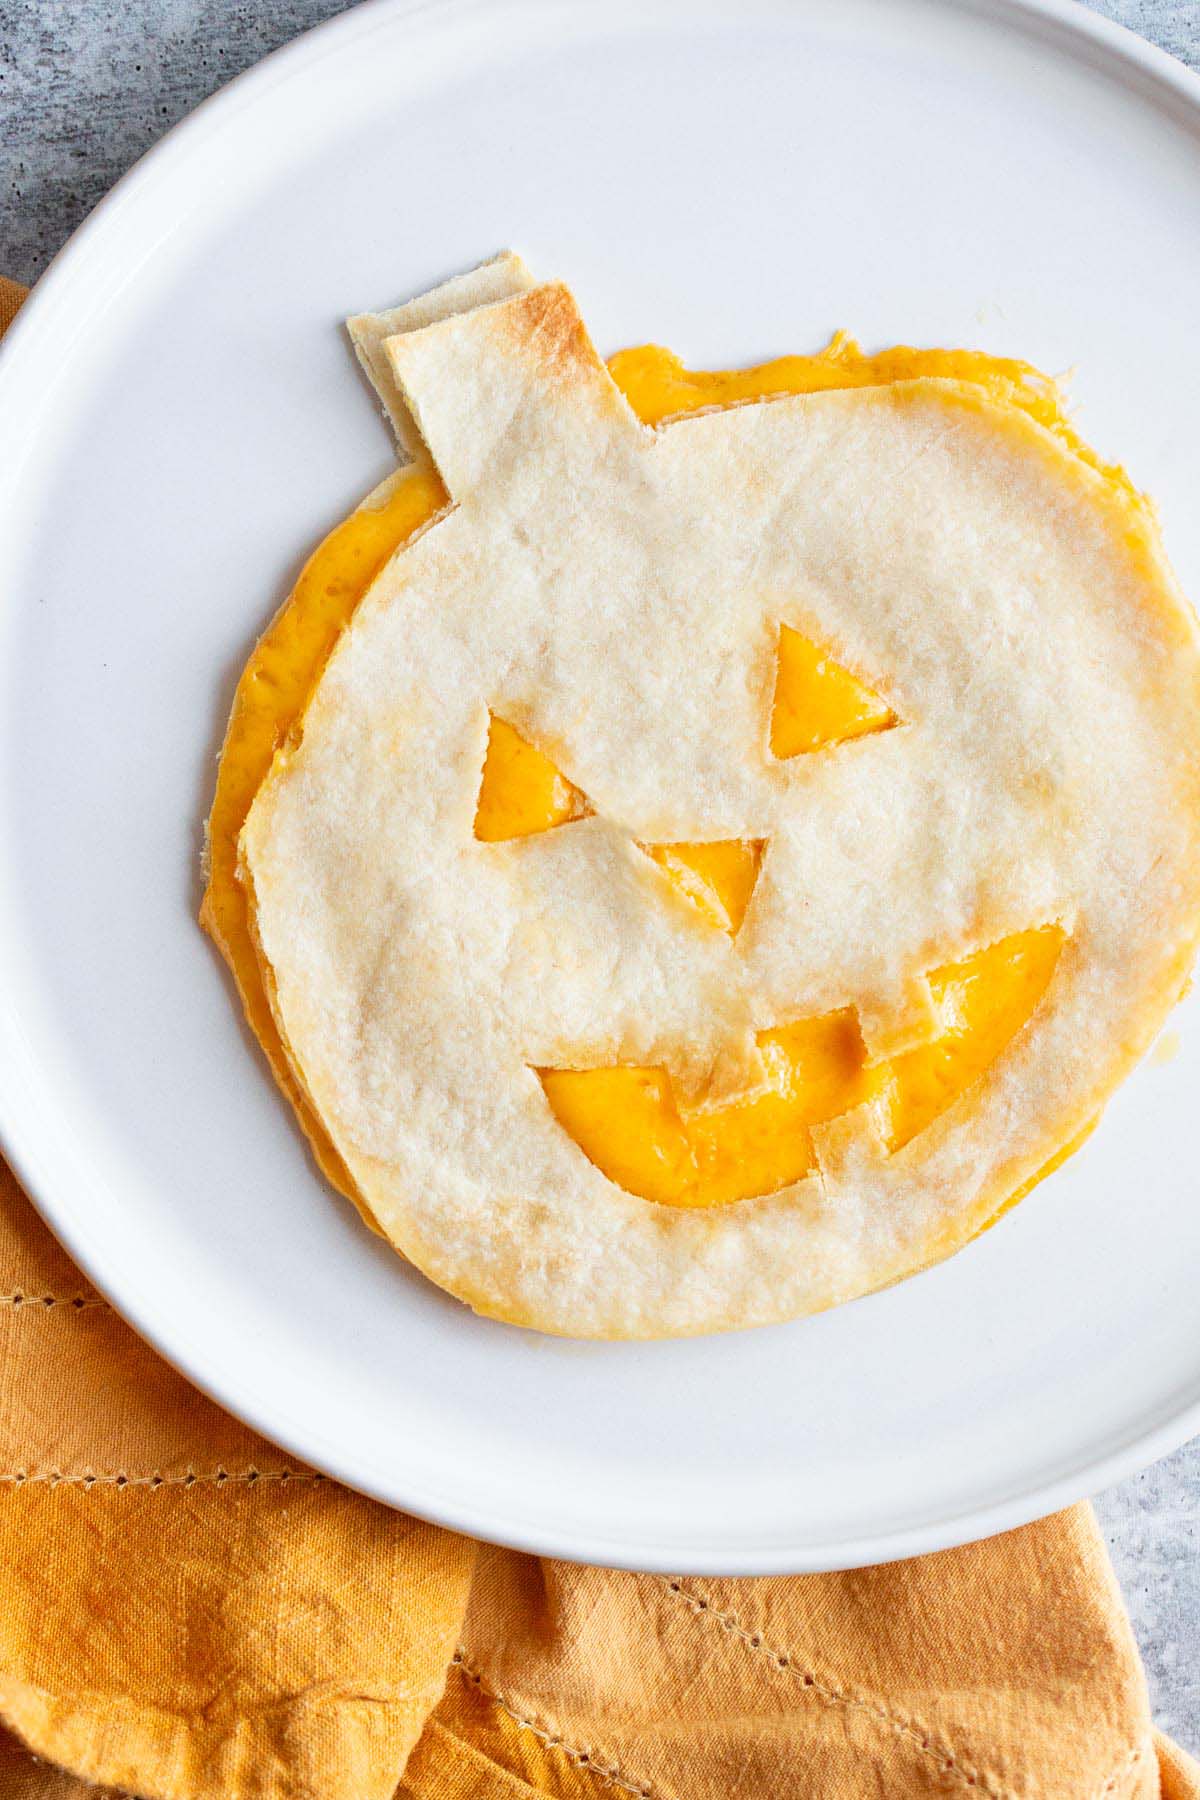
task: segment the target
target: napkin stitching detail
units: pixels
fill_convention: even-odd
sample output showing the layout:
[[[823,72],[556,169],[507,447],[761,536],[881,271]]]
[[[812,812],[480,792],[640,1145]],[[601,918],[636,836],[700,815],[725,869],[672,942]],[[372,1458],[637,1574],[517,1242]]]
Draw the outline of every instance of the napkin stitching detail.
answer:
[[[602,1763],[595,1760],[593,1753],[568,1744],[556,1733],[521,1714],[486,1682],[480,1670],[469,1661],[461,1646],[452,1656],[452,1665],[519,1727],[530,1732],[549,1748],[559,1751],[567,1760],[597,1776],[603,1783],[620,1788],[640,1800],[654,1800],[654,1790],[649,1783],[639,1783],[624,1773],[616,1763]]]
[[[1113,1771],[1102,1785],[1094,1793],[1093,1800],[1107,1800],[1142,1759],[1148,1747],[1148,1740],[1143,1739]]]
[[[181,1486],[187,1488],[202,1484],[222,1486],[232,1483],[253,1486],[263,1482],[317,1485],[327,1478],[319,1472],[287,1469],[231,1471],[219,1468],[208,1472],[191,1471],[181,1476],[167,1476],[160,1473],[145,1475],[130,1475],[125,1472],[70,1474],[54,1470],[42,1471],[18,1470],[0,1474],[0,1485],[21,1486],[39,1484],[54,1487],[63,1485],[83,1487],[87,1492],[100,1485],[119,1488]]]
[[[66,1307],[78,1312],[88,1309],[98,1309],[111,1310],[109,1303],[101,1298],[82,1295],[64,1296],[50,1294],[28,1294],[20,1291],[0,1296],[0,1308],[17,1311],[47,1312],[55,1308]]]
[[[897,1736],[906,1737],[919,1751],[934,1760],[943,1772],[993,1800],[1011,1800],[1007,1793],[994,1787],[982,1772],[959,1761],[949,1746],[913,1720],[894,1712],[868,1696],[831,1687],[810,1670],[803,1670],[794,1658],[768,1644],[759,1633],[749,1631],[732,1611],[721,1612],[708,1597],[688,1591],[679,1580],[656,1575],[654,1579],[687,1607],[694,1617],[704,1616],[723,1626],[730,1634],[738,1637],[747,1648],[764,1656],[781,1671],[795,1675],[805,1688],[830,1704],[865,1712],[887,1725]]]

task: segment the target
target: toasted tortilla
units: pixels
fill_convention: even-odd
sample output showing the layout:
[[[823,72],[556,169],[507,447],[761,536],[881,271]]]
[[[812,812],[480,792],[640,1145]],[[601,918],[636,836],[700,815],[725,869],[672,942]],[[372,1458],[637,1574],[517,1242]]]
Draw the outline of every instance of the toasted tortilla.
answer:
[[[299,739],[281,750],[250,811],[240,848],[276,1022],[305,1091],[380,1229],[434,1279],[481,1311],[553,1332],[614,1337],[702,1332],[795,1317],[881,1286],[959,1246],[1087,1125],[1152,1037],[1188,975],[1200,926],[1200,658],[1195,621],[1175,586],[1147,511],[1035,421],[963,382],[927,380],[776,399],[643,427],[594,351],[568,291],[548,284],[395,333],[356,322],[359,349],[403,438],[410,415],[450,492],[451,509],[392,559],[356,611],[310,700]],[[940,1029],[925,976],[953,956],[1052,920],[1068,934],[1051,983],[1029,1023],[971,1088],[901,1150],[889,1151],[869,1105],[816,1130],[817,1170],[782,1191],[699,1212],[648,1202],[606,1178],[547,1106],[538,1069],[658,1065],[690,1095],[731,1064],[754,1082],[754,1035],[787,1021],[854,1006],[869,1049],[882,1056]],[[872,682],[901,724],[809,757],[773,759],[768,740],[774,657],[781,623],[806,633]],[[491,713],[548,752],[592,814],[531,838],[484,844],[472,830]],[[641,843],[763,839],[763,864],[737,941],[686,916]]]

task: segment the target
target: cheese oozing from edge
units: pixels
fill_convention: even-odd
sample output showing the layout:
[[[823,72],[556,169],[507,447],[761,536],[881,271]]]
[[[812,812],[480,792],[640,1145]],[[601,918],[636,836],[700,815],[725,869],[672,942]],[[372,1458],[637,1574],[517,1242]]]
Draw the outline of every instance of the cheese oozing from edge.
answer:
[[[539,1071],[550,1106],[585,1154],[614,1181],[651,1201],[703,1207],[779,1190],[813,1167],[812,1127],[871,1100],[890,1148],[900,1150],[975,1080],[1028,1019],[1052,974],[1064,933],[1050,925],[1014,935],[929,975],[945,1026],[936,1040],[884,1062],[869,1065],[853,1009],[798,1021],[758,1034],[763,1081],[751,1092],[709,1107],[680,1103],[664,1070],[639,1068]],[[256,793],[278,749],[301,732],[305,708],[337,639],[385,562],[449,503],[441,478],[425,463],[399,470],[321,542],[249,659],[237,687],[208,827],[208,883],[200,916],[234,975],[249,1022],[327,1177],[375,1225],[312,1104],[279,1033],[271,1004],[269,963],[258,953],[252,893],[238,876],[238,838]],[[1111,483],[1136,495],[1123,470],[1102,463],[1072,429],[1057,385],[1028,364],[975,352],[895,348],[870,356],[840,332],[825,350],[736,371],[691,372],[665,348],[645,346],[617,353],[608,366],[638,417],[651,426],[686,412],[808,392],[933,377],[969,384],[1032,416]],[[898,722],[880,696],[794,628],[782,623],[769,735],[773,756],[808,754]],[[561,826],[587,814],[587,802],[545,755],[496,717],[492,718],[475,831],[485,841]],[[736,932],[752,896],[763,846],[736,840],[720,844],[642,845],[694,912],[696,928]],[[1083,1137],[1063,1147],[1043,1175],[1069,1155]]]

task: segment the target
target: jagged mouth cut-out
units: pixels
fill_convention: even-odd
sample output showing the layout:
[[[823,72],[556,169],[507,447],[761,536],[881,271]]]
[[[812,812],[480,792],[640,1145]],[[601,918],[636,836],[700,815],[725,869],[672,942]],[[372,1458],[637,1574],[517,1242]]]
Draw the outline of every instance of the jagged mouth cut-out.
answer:
[[[889,1153],[900,1151],[971,1087],[1026,1025],[1050,983],[1067,935],[1062,925],[1051,923],[1012,935],[928,974],[928,983],[942,1028],[930,1041],[871,1063],[853,1007],[764,1031],[756,1039],[763,1080],[744,1095],[710,1105],[681,1102],[665,1069],[652,1067],[539,1068],[537,1072],[554,1117],[592,1163],[615,1184],[647,1201],[692,1208],[726,1204],[779,1192],[813,1172],[818,1162],[815,1129],[869,1103],[874,1127]]]

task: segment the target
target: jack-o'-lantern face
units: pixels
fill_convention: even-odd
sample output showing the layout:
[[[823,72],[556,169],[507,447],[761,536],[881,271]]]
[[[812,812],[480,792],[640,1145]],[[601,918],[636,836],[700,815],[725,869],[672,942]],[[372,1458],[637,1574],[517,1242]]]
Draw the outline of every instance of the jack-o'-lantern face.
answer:
[[[555,1330],[617,1336],[700,1330],[794,1315],[879,1284],[961,1243],[1079,1136],[1177,993],[1194,945],[1197,899],[1195,706],[1200,658],[1143,509],[1122,482],[1032,418],[1027,394],[1002,405],[970,380],[906,380],[697,412],[648,430],[593,351],[566,290],[549,286],[433,322],[395,317],[371,342],[386,398],[409,405],[450,503],[390,561],[359,605],[248,814],[240,849],[262,973],[293,1080],[375,1221],[420,1267],[482,1310]]]
[[[628,1191],[668,1205],[713,1205],[775,1192],[803,1178],[816,1164],[812,1128],[873,1101],[892,1151],[909,1141],[969,1085],[1027,1019],[1054,971],[1064,932],[1057,922],[1012,935],[932,974],[926,991],[917,983],[918,1019],[879,1020],[879,1035],[890,1034],[891,1055],[871,1058],[853,1005],[802,1018],[719,1047],[696,1096],[680,1095],[668,1069],[617,1064],[539,1070],[555,1116],[600,1170]],[[769,743],[774,758],[812,753],[897,724],[890,707],[785,623],[779,632]],[[475,836],[486,843],[526,837],[590,816],[591,805],[552,763],[503,720],[492,716],[475,820]],[[767,841],[735,839],[638,845],[663,874],[662,904],[690,904],[704,927],[737,938],[756,887]],[[911,1046],[895,1054],[898,1034],[911,1036]]]

